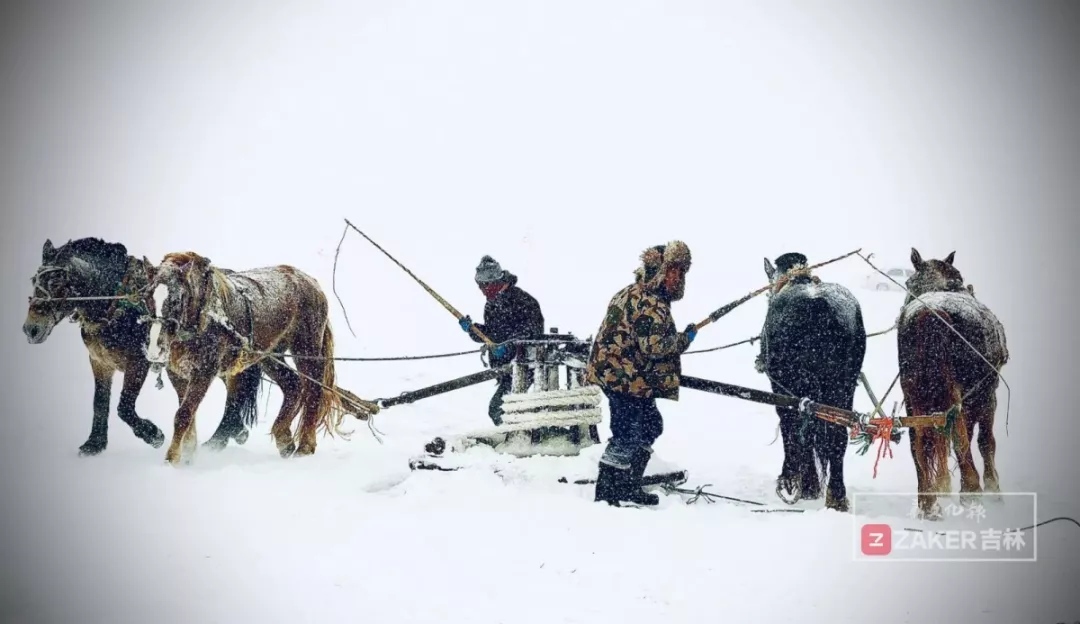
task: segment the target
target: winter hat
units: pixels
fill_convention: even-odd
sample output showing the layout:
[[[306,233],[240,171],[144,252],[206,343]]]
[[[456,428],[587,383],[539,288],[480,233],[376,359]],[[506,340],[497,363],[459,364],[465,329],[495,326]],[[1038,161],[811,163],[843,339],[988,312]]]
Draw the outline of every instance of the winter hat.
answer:
[[[658,245],[645,250],[641,256],[642,265],[634,272],[639,281],[643,281],[649,289],[658,287],[666,269],[670,267],[679,266],[689,271],[691,264],[691,256],[689,248],[684,242],[676,240],[663,245]]]
[[[797,252],[790,252],[782,255],[777,258],[775,262],[775,268],[779,274],[783,274],[800,265],[805,266],[809,263],[806,256]]]
[[[498,282],[508,281],[508,272],[503,269],[498,262],[494,260],[491,256],[485,255],[477,266],[475,280],[478,285],[483,285]]]

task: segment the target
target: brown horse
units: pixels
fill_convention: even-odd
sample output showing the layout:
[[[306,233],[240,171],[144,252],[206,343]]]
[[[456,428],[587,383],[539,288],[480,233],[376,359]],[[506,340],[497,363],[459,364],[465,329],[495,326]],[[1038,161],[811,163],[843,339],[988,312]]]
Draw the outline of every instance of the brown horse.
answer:
[[[144,353],[149,327],[139,321],[148,312],[136,301],[115,298],[137,293],[149,283],[152,263],[129,255],[124,245],[95,238],[84,238],[68,242],[56,249],[49,239],[44,243],[41,264],[32,278],[33,289],[23,330],[30,344],[43,344],[58,324],[68,317],[79,323],[83,342],[88,351],[95,382],[92,425],[89,437],[79,450],[81,456],[97,455],[107,448],[110,398],[114,374],[121,372],[124,380],[117,411],[121,420],[131,427],[136,436],[157,449],[164,443],[164,434],[155,424],[138,416],[134,408],[150,369]],[[249,435],[244,423],[253,424],[262,372],[254,370],[230,386],[223,420],[207,446],[222,449],[231,437],[242,445]]]
[[[1000,494],[999,479],[995,464],[996,444],[993,431],[1000,371],[1009,359],[1004,329],[994,314],[976,298],[953,263],[955,251],[942,260],[924,260],[914,247],[910,256],[915,272],[906,282],[908,294],[897,324],[900,380],[908,415],[927,415],[959,407],[961,411],[949,436],[930,427],[912,428],[910,442],[917,473],[919,510],[922,517],[934,519],[941,517],[936,495],[951,492],[951,476],[948,466],[951,439],[961,474],[961,498],[967,502],[982,490],[971,452],[971,437],[978,427],[978,445],[983,459],[985,490]]]
[[[144,296],[155,299],[146,356],[155,368],[165,367],[181,402],[175,417],[173,438],[165,458],[171,463],[190,462],[196,441],[194,416],[214,377],[221,376],[229,383],[251,367],[259,366],[282,390],[284,400],[271,431],[281,456],[314,454],[318,426],[328,433],[337,430],[344,412],[335,385],[334,342],[329,319],[327,298],[315,279],[290,266],[281,266],[236,272],[214,268],[210,260],[193,252],[169,253],[154,270]],[[304,413],[295,439],[291,432],[291,422],[303,406]],[[296,372],[282,362],[281,356],[288,350],[296,359]]]

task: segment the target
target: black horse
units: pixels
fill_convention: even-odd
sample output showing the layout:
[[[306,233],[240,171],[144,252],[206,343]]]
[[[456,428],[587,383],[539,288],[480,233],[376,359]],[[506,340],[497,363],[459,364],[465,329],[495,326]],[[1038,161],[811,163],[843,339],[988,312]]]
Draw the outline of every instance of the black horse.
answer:
[[[151,262],[129,256],[124,245],[95,238],[84,238],[69,242],[57,248],[48,240],[44,243],[41,265],[32,278],[33,289],[23,330],[30,344],[43,344],[58,324],[68,317],[79,323],[94,377],[93,421],[89,437],[80,448],[80,455],[97,455],[107,448],[109,410],[112,381],[116,371],[122,372],[124,381],[117,411],[121,420],[131,427],[136,436],[155,448],[162,446],[165,434],[153,423],[138,416],[134,407],[150,370],[150,364],[144,352],[150,325],[141,321],[149,312],[140,304],[114,297],[124,295],[133,295],[147,286]],[[258,366],[249,369],[229,387],[224,417],[217,430],[204,446],[217,450],[225,447],[232,438],[242,445],[248,437],[247,426],[254,426],[262,372]]]
[[[766,257],[764,266],[772,287],[756,365],[757,370],[768,375],[774,393],[811,399],[822,404],[848,409],[852,408],[866,349],[866,335],[860,304],[848,289],[836,283],[824,283],[809,273],[805,255],[789,252],[777,258],[775,267]],[[848,442],[847,428],[812,417],[803,418],[796,410],[777,407],[785,456],[776,491],[781,499],[791,504],[801,499],[813,500],[821,497],[821,483],[815,461],[821,463],[822,477],[829,472],[825,507],[841,511],[848,511],[843,465]],[[787,500],[781,490],[794,497]]]

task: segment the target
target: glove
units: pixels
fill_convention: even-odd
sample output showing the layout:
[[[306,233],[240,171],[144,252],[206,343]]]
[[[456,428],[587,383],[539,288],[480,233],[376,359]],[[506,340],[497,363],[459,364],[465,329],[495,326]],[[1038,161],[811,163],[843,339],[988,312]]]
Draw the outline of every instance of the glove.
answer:
[[[491,352],[494,358],[500,359],[506,355],[507,349],[507,345],[503,344],[499,344],[492,348]]]
[[[467,315],[459,319],[459,324],[464,332],[469,333],[473,325],[473,322],[470,317]]]
[[[763,374],[766,370],[764,359],[760,355],[755,358],[754,366],[756,371]]]
[[[686,334],[689,342],[692,343],[696,337],[697,331],[694,324],[689,324],[684,333]]]

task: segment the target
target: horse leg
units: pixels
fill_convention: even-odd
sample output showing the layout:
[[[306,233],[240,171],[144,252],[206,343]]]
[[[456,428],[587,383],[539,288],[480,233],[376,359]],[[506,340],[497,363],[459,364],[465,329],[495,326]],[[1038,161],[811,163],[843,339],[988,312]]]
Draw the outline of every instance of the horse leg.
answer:
[[[822,494],[822,479],[824,475],[819,476],[819,461],[823,471],[828,469],[827,455],[823,452],[828,439],[827,428],[829,424],[813,416],[809,416],[796,412],[795,437],[793,441],[800,452],[797,467],[801,488],[801,500],[818,500]],[[822,392],[824,385],[816,382],[813,390],[806,395],[830,404],[826,399],[827,395]],[[802,436],[800,441],[800,431]]]
[[[112,366],[94,359],[91,355],[90,362],[94,378],[93,415],[91,432],[88,438],[79,449],[79,456],[94,456],[105,450],[108,442],[108,423],[111,393],[112,380],[115,370]]]
[[[826,423],[825,430],[825,441],[822,445],[824,458],[828,471],[828,482],[826,490],[825,508],[845,512],[849,511],[849,505],[844,478],[844,463],[847,446],[848,431],[843,427],[832,423]]]
[[[301,418],[297,437],[299,442],[296,453],[301,456],[310,455],[315,452],[317,442],[316,437],[316,432],[324,394],[323,388],[312,379],[321,379],[324,368],[321,362],[314,360],[299,360],[296,367],[305,377],[301,378],[303,414]]]
[[[1002,500],[998,474],[995,461],[996,447],[996,441],[993,430],[997,399],[995,395],[991,393],[986,400],[972,407],[971,411],[974,415],[974,420],[978,421],[978,432],[977,443],[984,462],[984,480],[985,490],[994,494],[991,498],[996,501]]]
[[[801,421],[796,411],[790,409],[777,407],[784,450],[784,458],[780,475],[777,479],[776,492],[779,498],[789,504],[793,504],[802,498],[801,473],[800,469],[801,463],[802,446],[797,438]],[[781,491],[794,496],[790,500],[785,498]]]
[[[316,451],[316,431],[321,423],[329,427],[339,406],[334,394],[335,382],[333,334],[325,313],[315,317],[318,321],[317,326],[299,335],[298,348],[294,353],[303,352],[308,353],[314,357],[297,361],[297,370],[302,373],[304,411],[298,433],[299,442],[297,455],[310,455]]]
[[[202,447],[217,451],[222,450],[228,445],[230,439],[235,439],[237,443],[242,445],[247,441],[249,434],[245,421],[254,425],[257,413],[257,402],[262,376],[262,368],[256,365],[245,369],[235,376],[223,379],[227,389],[227,395],[224,414],[217,429]]]
[[[225,449],[236,431],[243,428],[239,416],[235,377],[223,379],[227,394],[223,416],[217,428],[207,441],[202,444],[202,448],[212,451],[221,451]]]
[[[292,456],[296,449],[291,430],[291,425],[301,407],[301,379],[294,370],[274,360],[266,359],[262,361],[263,370],[272,381],[277,384],[283,395],[283,400],[278,414],[272,426],[271,432],[280,455],[284,458]]]
[[[920,518],[924,519],[937,520],[942,517],[942,511],[936,499],[936,495],[932,486],[931,473],[929,462],[935,459],[931,453],[932,443],[927,432],[924,428],[912,428],[909,438],[909,444],[916,469],[917,483],[917,502]],[[908,416],[913,416],[915,412],[914,408],[907,402],[905,409]],[[911,395],[905,394],[905,398]]]
[[[164,442],[164,433],[153,422],[139,417],[135,409],[135,403],[144,385],[150,369],[150,364],[140,352],[128,360],[125,368],[123,385],[118,406],[118,415],[121,420],[130,427],[136,436],[155,449],[160,448]]]
[[[848,444],[848,431],[846,427],[832,423],[824,423],[822,434],[823,440],[819,447],[823,461],[828,470],[825,507],[846,513],[850,508],[846,490],[844,471],[844,465]],[[857,382],[845,383],[839,382],[828,386],[829,392],[824,394],[831,400],[830,405],[849,410],[853,408]]]
[[[956,420],[956,425],[952,436],[953,448],[956,455],[961,475],[960,497],[963,504],[970,504],[980,499],[981,490],[979,476],[974,464],[973,456],[971,450],[971,438],[970,433],[974,429],[975,419],[966,414],[966,410],[962,409],[962,417]]]
[[[174,418],[174,431],[172,440],[166,455],[166,461],[174,466],[182,462],[190,465],[196,448],[195,415],[198,407],[203,399],[216,376],[211,373],[195,372],[185,385],[185,390]]]

